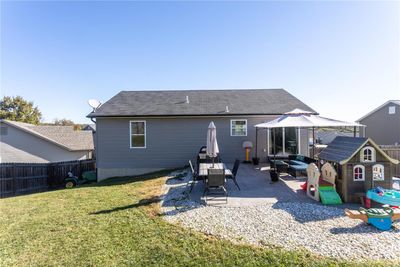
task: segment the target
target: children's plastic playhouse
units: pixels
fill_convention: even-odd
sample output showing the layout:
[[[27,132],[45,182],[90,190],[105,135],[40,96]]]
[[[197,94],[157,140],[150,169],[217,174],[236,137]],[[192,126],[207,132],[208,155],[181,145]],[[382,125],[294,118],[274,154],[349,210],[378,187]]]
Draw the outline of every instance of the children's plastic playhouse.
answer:
[[[349,137],[339,136],[334,139],[326,148],[322,150],[318,157],[321,163],[329,162],[337,174],[337,179],[335,179],[336,191],[344,202],[360,202],[361,197],[371,197],[372,201],[378,199],[374,193],[367,193],[367,191],[378,186],[384,188],[392,188],[392,178],[394,175],[394,165],[399,163],[399,161],[388,156],[374,141],[369,138]],[[386,202],[379,202],[386,204]]]
[[[325,163],[321,169],[322,173],[319,170],[316,164],[310,163],[307,169],[307,174],[308,178],[306,183],[306,187],[307,195],[317,201],[321,201],[324,205],[337,204],[342,204],[340,197],[337,193],[336,190],[335,180],[337,176],[337,174],[335,170],[329,163]]]

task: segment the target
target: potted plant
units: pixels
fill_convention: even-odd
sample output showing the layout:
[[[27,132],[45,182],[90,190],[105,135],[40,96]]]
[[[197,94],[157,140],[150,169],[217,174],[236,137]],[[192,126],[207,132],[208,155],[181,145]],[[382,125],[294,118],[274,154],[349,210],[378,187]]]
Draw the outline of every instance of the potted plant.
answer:
[[[277,182],[279,179],[279,174],[276,170],[272,169],[271,168],[270,173],[271,181],[273,182]]]
[[[259,158],[258,157],[254,157],[253,156],[252,161],[254,165],[258,165],[259,163]]]

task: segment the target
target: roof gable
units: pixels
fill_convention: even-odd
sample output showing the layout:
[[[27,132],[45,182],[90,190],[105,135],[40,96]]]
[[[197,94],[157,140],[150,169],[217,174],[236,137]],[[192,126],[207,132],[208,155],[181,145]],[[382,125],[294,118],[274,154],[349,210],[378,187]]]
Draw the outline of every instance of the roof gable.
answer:
[[[371,111],[362,117],[357,120],[357,122],[359,122],[364,119],[368,117],[376,112],[382,108],[389,104],[393,104],[398,105],[400,106],[400,100],[390,100],[388,101]]]
[[[380,153],[388,160],[394,164],[398,164],[400,161],[393,159],[386,154],[373,140],[369,138],[353,137],[342,136],[338,136],[324,149],[323,149],[319,155],[319,159],[337,162],[342,165],[347,163],[351,159],[368,143],[373,147],[374,147],[376,151]]]
[[[243,90],[191,90],[169,91],[122,91],[113,97],[93,112],[88,115],[88,117],[111,117],[158,116],[216,116],[239,115],[280,115],[293,109],[298,108],[314,112],[311,108],[283,89],[247,89]]]

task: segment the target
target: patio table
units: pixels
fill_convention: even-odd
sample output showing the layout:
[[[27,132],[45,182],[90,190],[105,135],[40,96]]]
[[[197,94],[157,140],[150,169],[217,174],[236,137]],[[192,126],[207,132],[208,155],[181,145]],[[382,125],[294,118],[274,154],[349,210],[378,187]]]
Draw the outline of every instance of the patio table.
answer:
[[[225,169],[225,176],[231,176],[232,174],[231,170],[229,169],[227,169],[226,165],[223,163],[200,163],[199,166],[199,171],[198,173],[199,177],[204,178],[206,178],[208,174],[208,170],[209,168],[220,169]]]

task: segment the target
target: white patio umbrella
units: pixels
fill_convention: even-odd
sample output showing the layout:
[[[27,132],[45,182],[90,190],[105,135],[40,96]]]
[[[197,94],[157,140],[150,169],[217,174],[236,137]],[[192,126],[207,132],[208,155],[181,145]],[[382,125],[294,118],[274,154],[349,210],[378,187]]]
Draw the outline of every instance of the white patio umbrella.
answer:
[[[360,127],[365,125],[354,122],[348,122],[327,118],[317,115],[313,114],[313,112],[301,110],[302,109],[296,109],[286,113],[274,120],[267,122],[255,125],[255,127],[260,128],[271,128],[294,127],[306,128],[319,127]]]
[[[217,157],[218,153],[219,153],[219,149],[217,141],[216,132],[216,127],[214,123],[212,122],[210,122],[207,133],[207,143],[206,154],[213,159],[213,166],[214,164],[214,158]]]

